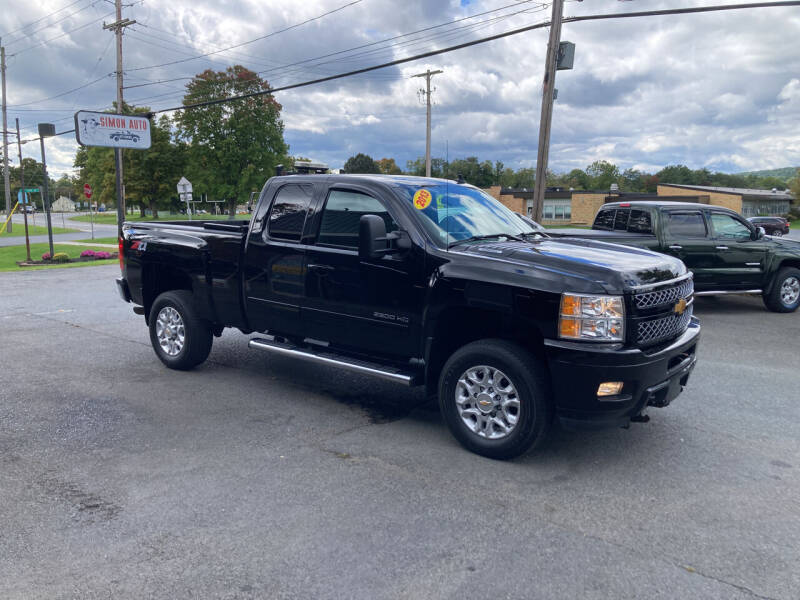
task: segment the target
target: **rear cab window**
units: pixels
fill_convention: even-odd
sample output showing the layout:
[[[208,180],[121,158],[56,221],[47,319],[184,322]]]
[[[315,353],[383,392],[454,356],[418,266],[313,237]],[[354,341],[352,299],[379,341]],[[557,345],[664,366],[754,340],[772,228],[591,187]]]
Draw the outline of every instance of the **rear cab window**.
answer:
[[[313,184],[286,184],[277,191],[270,210],[265,231],[271,239],[300,242],[307,214],[313,195]]]
[[[649,211],[641,209],[631,209],[630,216],[628,223],[628,231],[634,233],[651,234],[653,233],[651,215]]]
[[[593,229],[602,229],[609,230],[613,229],[614,221],[615,209],[603,209],[598,212],[593,225]]]
[[[699,211],[694,211],[690,212],[666,212],[667,229],[670,238],[686,238],[699,239],[708,237],[708,231],[703,214]]]

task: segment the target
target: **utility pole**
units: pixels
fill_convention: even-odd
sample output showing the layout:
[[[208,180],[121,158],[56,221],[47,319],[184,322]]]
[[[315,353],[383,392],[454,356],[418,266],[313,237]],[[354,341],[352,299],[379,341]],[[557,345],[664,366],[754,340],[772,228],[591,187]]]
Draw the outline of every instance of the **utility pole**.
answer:
[[[427,110],[426,129],[426,177],[431,177],[431,91],[431,78],[437,74],[443,73],[442,70],[431,71],[429,68],[425,73],[417,74],[412,77],[426,77],[426,90],[420,90],[426,97]]]
[[[122,0],[115,0],[116,15],[116,22],[103,25],[103,29],[115,31],[116,39],[116,70],[117,92],[117,112],[123,115],[123,104],[122,35],[125,27],[135,24],[136,20],[122,19]],[[122,149],[114,148],[115,161],[118,235],[121,235],[122,224],[125,218],[125,207],[124,194]]]
[[[3,162],[4,176],[5,198],[6,214],[10,214],[11,210],[10,179],[9,175],[8,156],[7,120],[6,73],[5,48],[0,45],[0,70],[2,81],[2,117],[3,139]],[[8,234],[12,232],[12,218],[8,223],[7,228]]]
[[[51,212],[51,206],[49,198],[48,185],[48,176],[47,172],[44,139],[55,135],[55,127],[51,124],[39,123],[38,128],[41,152],[42,159],[43,179],[43,184],[41,190],[46,217],[50,255],[51,259],[54,255]]]
[[[18,152],[20,164],[20,185],[22,190],[24,223],[26,244],[27,262],[31,262],[30,246],[28,222],[28,208],[29,204],[27,195],[25,190],[24,175],[24,167],[21,150],[21,145],[19,123],[19,119],[16,117],[16,132],[18,147]]]
[[[562,17],[563,11],[563,0],[553,0],[550,35],[546,54],[545,73],[543,83],[542,100],[534,194],[533,213],[532,218],[539,223],[542,219],[542,215],[545,191],[554,94],[555,77],[559,50]]]

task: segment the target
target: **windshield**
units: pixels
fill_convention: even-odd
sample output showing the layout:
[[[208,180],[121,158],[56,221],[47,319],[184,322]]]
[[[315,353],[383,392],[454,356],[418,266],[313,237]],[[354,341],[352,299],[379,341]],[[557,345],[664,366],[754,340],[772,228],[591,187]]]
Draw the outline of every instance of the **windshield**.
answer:
[[[474,237],[506,234],[516,236],[533,233],[532,227],[523,222],[518,215],[507,208],[494,198],[479,189],[454,183],[438,183],[422,187],[417,185],[399,184],[402,193],[418,215],[423,226],[436,243],[442,247],[447,247],[455,242]]]

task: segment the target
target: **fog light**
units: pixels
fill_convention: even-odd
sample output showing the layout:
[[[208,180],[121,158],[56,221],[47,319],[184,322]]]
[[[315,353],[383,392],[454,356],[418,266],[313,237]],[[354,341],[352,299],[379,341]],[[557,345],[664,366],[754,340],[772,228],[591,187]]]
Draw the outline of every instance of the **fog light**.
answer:
[[[603,382],[598,386],[597,395],[598,397],[607,396],[612,396],[619,395],[621,391],[623,386],[623,382]]]

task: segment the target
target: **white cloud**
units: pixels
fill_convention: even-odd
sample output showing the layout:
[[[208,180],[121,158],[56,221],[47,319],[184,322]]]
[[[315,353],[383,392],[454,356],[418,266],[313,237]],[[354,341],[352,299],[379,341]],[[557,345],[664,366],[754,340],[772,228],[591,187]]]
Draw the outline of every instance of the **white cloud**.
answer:
[[[800,10],[785,8],[564,24],[562,38],[576,43],[575,69],[557,73],[558,95],[553,120],[550,168],[563,171],[605,158],[625,167],[653,170],[673,163],[731,171],[800,164],[798,129],[800,118]],[[356,77],[278,94],[292,153],[317,157],[338,168],[354,152],[394,157],[400,165],[423,154],[425,110],[416,93],[425,80],[410,77],[429,68],[445,71],[434,78],[433,147],[435,156],[476,156],[516,167],[535,165],[546,28]],[[344,53],[289,66],[285,66],[510,4],[509,0],[485,0],[462,7],[460,2],[368,0],[292,30],[205,59],[185,61],[192,55],[247,41],[342,6],[346,0],[270,1],[174,0],[168,3],[145,3],[126,9],[126,16],[140,22],[125,35],[126,86],[193,75],[206,68],[221,69],[235,61],[262,73],[274,85],[282,85],[374,64],[548,19],[549,11],[532,11],[442,37],[445,27],[421,32],[386,51],[377,44],[361,48],[357,57]],[[58,94],[114,71],[114,46],[99,22],[40,48],[24,51],[34,39],[8,37],[9,58],[9,103],[18,105]],[[39,121],[55,122],[58,130],[69,129],[75,109],[107,107],[115,97],[113,77],[76,92],[29,106],[11,106],[9,117],[18,117],[29,135]],[[126,89],[126,99],[156,108],[179,105],[185,80]],[[55,0],[18,4],[0,14],[0,31],[9,32],[62,6]],[[650,0],[647,4],[597,0],[566,5],[565,15],[615,12],[675,7],[669,0]],[[67,136],[47,141],[51,173],[70,171],[76,144]],[[101,3],[34,36],[37,40],[48,39],[108,13],[106,3]],[[27,144],[24,154],[39,158],[38,146]],[[690,6],[717,4],[716,0],[692,0]],[[176,64],[137,70],[141,67],[172,62]]]

